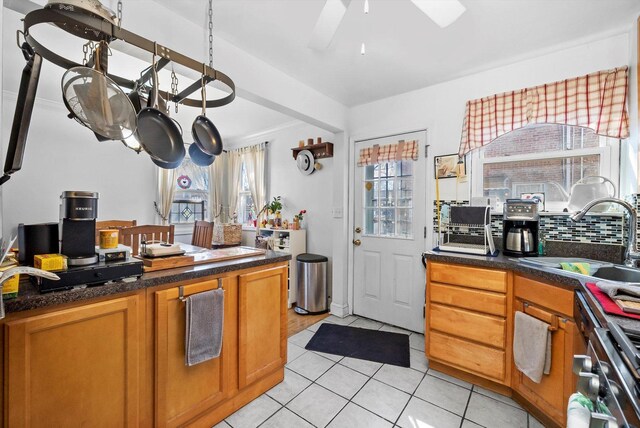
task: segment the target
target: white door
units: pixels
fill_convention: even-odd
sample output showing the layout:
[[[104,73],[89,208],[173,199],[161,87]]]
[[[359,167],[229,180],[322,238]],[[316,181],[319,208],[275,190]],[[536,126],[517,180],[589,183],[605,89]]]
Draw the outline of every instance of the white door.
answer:
[[[354,248],[353,309],[355,314],[418,332],[424,332],[423,312],[425,292],[425,272],[420,258],[425,246],[426,206],[426,180],[424,152],[426,131],[355,142],[354,175],[354,227],[352,238]],[[364,166],[358,166],[358,160],[362,149],[378,147],[375,152],[381,153],[383,147],[401,141],[417,141],[418,160],[385,161]]]

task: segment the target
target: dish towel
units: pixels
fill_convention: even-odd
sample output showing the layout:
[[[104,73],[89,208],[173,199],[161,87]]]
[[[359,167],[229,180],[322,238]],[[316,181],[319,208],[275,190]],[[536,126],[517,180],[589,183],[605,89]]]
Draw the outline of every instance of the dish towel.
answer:
[[[543,374],[549,374],[551,366],[551,334],[548,324],[522,312],[518,311],[515,314],[514,338],[513,343],[514,361],[517,368],[535,383],[540,383]]]
[[[599,399],[596,405],[587,397],[581,393],[577,392],[570,396],[567,411],[567,428],[588,428],[590,425],[591,417],[591,413],[601,413],[609,415],[611,414],[607,407]]]
[[[559,264],[561,265],[562,269],[570,272],[579,273],[585,275],[591,275],[591,270],[589,263],[579,262],[573,263],[563,262]]]
[[[185,343],[185,365],[190,366],[219,357],[221,350],[223,333],[224,311],[224,291],[221,287],[220,289],[213,290],[192,295],[186,298],[186,320]]]
[[[636,302],[640,302],[640,283],[626,283],[618,282],[598,281],[595,285],[613,299]]]

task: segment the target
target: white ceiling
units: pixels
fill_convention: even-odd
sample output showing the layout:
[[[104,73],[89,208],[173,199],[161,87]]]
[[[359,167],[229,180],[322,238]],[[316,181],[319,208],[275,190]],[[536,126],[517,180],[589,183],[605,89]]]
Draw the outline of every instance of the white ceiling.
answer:
[[[445,29],[440,28],[408,0],[369,0],[370,10],[368,16],[363,13],[364,0],[353,0],[329,48],[323,52],[313,51],[306,46],[325,0],[214,0],[214,37],[220,37],[345,105],[352,106],[413,90],[528,57],[545,50],[598,36],[604,33],[618,33],[630,29],[640,12],[640,0],[461,0],[468,10],[455,22]],[[207,0],[155,0],[198,25],[206,25]],[[366,42],[366,55],[360,55],[361,42]]]

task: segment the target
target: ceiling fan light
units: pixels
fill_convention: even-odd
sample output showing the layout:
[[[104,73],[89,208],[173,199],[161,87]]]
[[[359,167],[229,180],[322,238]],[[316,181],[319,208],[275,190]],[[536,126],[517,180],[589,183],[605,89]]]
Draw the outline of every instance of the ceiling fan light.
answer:
[[[457,20],[466,10],[465,6],[457,0],[411,0],[415,5],[441,28],[445,28]]]
[[[365,43],[363,42],[361,46],[361,52],[360,50],[361,55],[365,55],[366,51],[365,53]]]
[[[364,3],[364,13],[367,14],[369,13],[369,0],[365,0]]]

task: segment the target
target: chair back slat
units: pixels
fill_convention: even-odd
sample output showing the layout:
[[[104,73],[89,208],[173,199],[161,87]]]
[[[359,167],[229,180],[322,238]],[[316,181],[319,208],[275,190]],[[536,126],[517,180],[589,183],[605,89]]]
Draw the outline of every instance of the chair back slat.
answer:
[[[132,248],[132,255],[139,255],[141,244],[144,236],[146,235],[147,242],[161,242],[174,243],[174,237],[175,225],[170,225],[166,226],[160,225],[142,225],[120,229],[119,242]]]
[[[195,246],[211,249],[212,245],[213,232],[214,222],[202,221],[197,220],[194,224],[194,227],[191,244]]]

